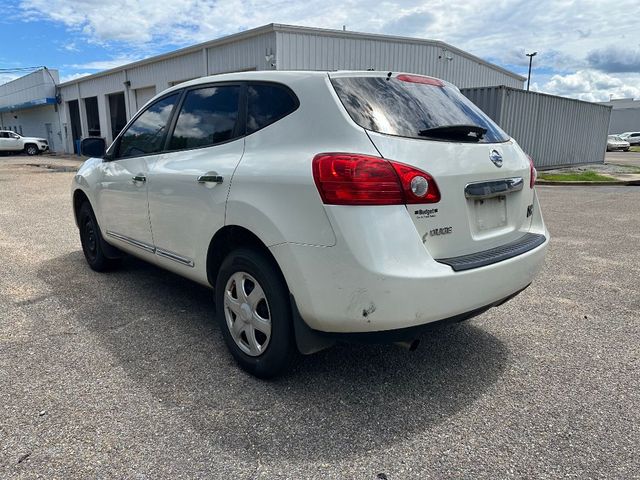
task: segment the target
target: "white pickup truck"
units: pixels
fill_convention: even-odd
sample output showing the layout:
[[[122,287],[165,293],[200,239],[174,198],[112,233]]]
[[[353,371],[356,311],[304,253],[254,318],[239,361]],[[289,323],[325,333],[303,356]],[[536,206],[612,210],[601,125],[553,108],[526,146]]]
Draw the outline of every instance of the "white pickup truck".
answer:
[[[24,152],[31,156],[47,151],[49,148],[48,141],[44,139],[31,137],[24,137],[14,132],[6,130],[0,130],[0,152]]]

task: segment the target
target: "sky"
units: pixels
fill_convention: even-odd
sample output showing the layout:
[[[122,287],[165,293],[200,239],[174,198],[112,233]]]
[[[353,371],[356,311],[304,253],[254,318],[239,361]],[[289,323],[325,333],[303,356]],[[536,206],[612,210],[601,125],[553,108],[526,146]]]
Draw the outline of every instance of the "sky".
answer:
[[[536,51],[530,89],[590,101],[605,101],[611,98],[640,97],[640,25],[637,18],[638,0],[563,1],[495,0],[304,0],[173,0],[161,2],[157,0],[2,0],[3,12],[0,23],[0,84],[22,75],[7,69],[45,65],[59,70],[62,81],[114,67],[147,57],[270,23],[280,23],[325,28],[342,29],[344,24],[349,31],[387,34],[441,40],[522,75],[527,75],[528,59],[524,54]]]

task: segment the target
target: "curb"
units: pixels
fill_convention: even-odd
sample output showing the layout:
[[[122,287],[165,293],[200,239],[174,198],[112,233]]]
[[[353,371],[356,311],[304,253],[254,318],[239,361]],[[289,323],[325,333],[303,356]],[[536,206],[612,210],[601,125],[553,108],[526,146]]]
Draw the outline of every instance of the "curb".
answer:
[[[635,180],[623,181],[619,180],[613,181],[595,181],[591,182],[587,181],[559,181],[537,180],[535,184],[538,185],[545,185],[568,186],[640,186],[640,180]]]

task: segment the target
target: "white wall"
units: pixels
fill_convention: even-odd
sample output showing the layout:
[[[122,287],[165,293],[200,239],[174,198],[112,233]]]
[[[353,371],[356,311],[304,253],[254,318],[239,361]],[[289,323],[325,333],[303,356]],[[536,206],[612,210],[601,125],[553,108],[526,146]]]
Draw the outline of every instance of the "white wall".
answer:
[[[12,112],[4,112],[0,113],[0,129],[8,129],[15,130],[25,136],[43,138],[50,140],[50,149],[53,151],[65,151],[63,139],[64,134],[58,114],[54,105],[46,105],[39,107],[25,109]],[[47,124],[51,124],[51,136],[47,136]]]

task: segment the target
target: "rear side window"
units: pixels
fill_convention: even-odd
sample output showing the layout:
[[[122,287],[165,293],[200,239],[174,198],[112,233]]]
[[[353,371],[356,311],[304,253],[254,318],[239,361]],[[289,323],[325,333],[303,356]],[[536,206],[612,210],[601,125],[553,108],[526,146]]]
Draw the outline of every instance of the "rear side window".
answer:
[[[288,89],[280,85],[268,84],[249,84],[247,88],[247,135],[254,132],[277,121],[287,115],[296,110],[298,106],[298,101]]]
[[[167,124],[173,109],[179,97],[179,93],[175,93],[156,102],[148,108],[133,122],[120,138],[117,158],[123,158],[160,152],[163,149],[166,136]]]
[[[210,146],[233,139],[236,134],[240,93],[240,87],[236,85],[225,85],[188,91],[179,114],[174,131],[169,144],[169,150],[176,150]]]
[[[398,77],[346,77],[332,78],[331,82],[345,108],[355,123],[366,129],[381,133],[405,137],[446,141],[446,140],[490,143],[505,142],[510,138],[488,117],[477,107],[457,90],[437,80],[426,77],[405,75],[409,80],[402,80]],[[475,129],[464,128],[472,125]],[[486,130],[483,134],[477,133]]]

